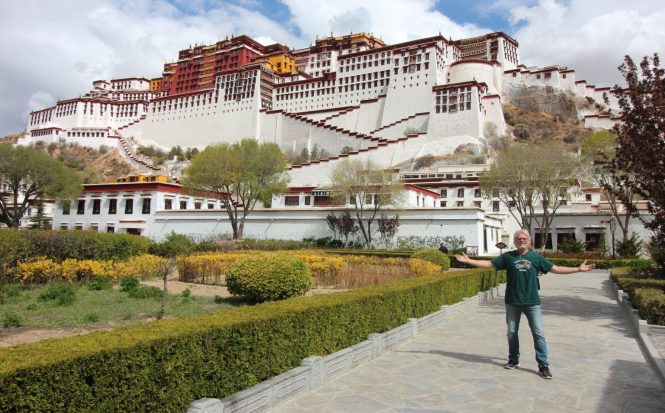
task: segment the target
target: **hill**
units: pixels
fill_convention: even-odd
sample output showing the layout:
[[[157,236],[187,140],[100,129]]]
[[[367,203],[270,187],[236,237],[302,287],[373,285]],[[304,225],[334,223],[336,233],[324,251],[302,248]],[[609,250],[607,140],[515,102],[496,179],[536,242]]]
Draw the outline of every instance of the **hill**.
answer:
[[[84,183],[95,183],[106,182],[114,179],[120,177],[138,173],[138,171],[131,167],[122,157],[118,152],[112,149],[102,146],[99,150],[70,143],[62,143],[40,144],[39,142],[33,147],[44,151],[54,158],[59,160],[69,167],[77,171],[82,177]]]

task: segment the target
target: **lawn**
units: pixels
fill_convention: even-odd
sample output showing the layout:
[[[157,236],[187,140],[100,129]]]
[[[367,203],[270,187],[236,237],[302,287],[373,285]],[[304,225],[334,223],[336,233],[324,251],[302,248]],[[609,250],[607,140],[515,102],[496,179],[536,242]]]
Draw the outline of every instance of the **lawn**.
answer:
[[[3,327],[51,328],[65,328],[101,325],[109,323],[122,323],[154,318],[160,310],[160,298],[131,298],[127,292],[122,292],[118,288],[102,290],[91,290],[81,285],[71,285],[75,299],[69,304],[58,304],[57,299],[39,299],[48,290],[48,286],[24,286],[13,284],[5,285],[5,301],[0,306],[0,322]],[[180,295],[168,295],[165,311],[165,317],[178,317],[203,314],[233,307],[227,302],[210,297],[189,296],[185,293]]]

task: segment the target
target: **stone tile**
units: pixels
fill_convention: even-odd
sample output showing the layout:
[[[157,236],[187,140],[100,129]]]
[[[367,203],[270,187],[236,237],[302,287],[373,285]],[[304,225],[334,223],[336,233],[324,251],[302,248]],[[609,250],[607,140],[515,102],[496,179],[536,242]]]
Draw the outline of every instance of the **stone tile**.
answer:
[[[544,380],[538,376],[532,340],[525,318],[520,326],[521,359],[519,368],[511,371],[501,368],[506,361],[505,316],[503,303],[499,301],[468,309],[449,320],[433,327],[401,346],[324,384],[319,388],[273,409],[271,413],[338,412],[437,412],[557,412],[665,412],[665,387],[645,361],[623,311],[612,298],[605,270],[567,276],[546,276],[541,279],[545,329],[554,380]]]

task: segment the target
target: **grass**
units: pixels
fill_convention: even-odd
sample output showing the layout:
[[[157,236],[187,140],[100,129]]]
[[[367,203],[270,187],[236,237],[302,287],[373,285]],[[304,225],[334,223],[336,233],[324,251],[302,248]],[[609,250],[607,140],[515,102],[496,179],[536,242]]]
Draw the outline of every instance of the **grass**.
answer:
[[[25,288],[13,285],[8,285],[10,293],[5,295],[5,302],[0,307],[0,319],[8,326],[16,326],[15,320],[20,320],[21,327],[34,328],[65,328],[100,325],[111,323],[125,323],[132,320],[139,320],[155,317],[160,310],[160,299],[148,298],[131,298],[128,293],[116,289],[108,290],[90,290],[84,286],[74,285],[75,298],[71,304],[59,305],[57,300],[46,300],[38,298],[51,287],[43,286],[36,286]],[[167,295],[165,317],[178,317],[203,314],[233,307],[225,300],[216,303],[213,297],[203,297],[175,295]]]

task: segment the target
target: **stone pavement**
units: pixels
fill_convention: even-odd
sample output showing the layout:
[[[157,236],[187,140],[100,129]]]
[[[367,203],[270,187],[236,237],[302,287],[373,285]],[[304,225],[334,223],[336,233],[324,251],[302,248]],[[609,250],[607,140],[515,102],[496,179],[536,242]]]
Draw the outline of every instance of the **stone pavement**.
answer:
[[[421,333],[411,341],[310,391],[272,409],[271,413],[330,412],[358,413],[363,412],[588,412],[601,413],[624,412],[665,412],[665,387],[652,368],[645,360],[626,316],[614,299],[606,270],[570,275],[548,275],[541,278],[541,293],[546,337],[553,380],[544,380],[537,373],[532,339],[524,316],[520,327],[521,363],[517,370],[505,370],[502,366],[506,362],[507,350],[504,309],[502,300],[468,310],[450,320]]]

